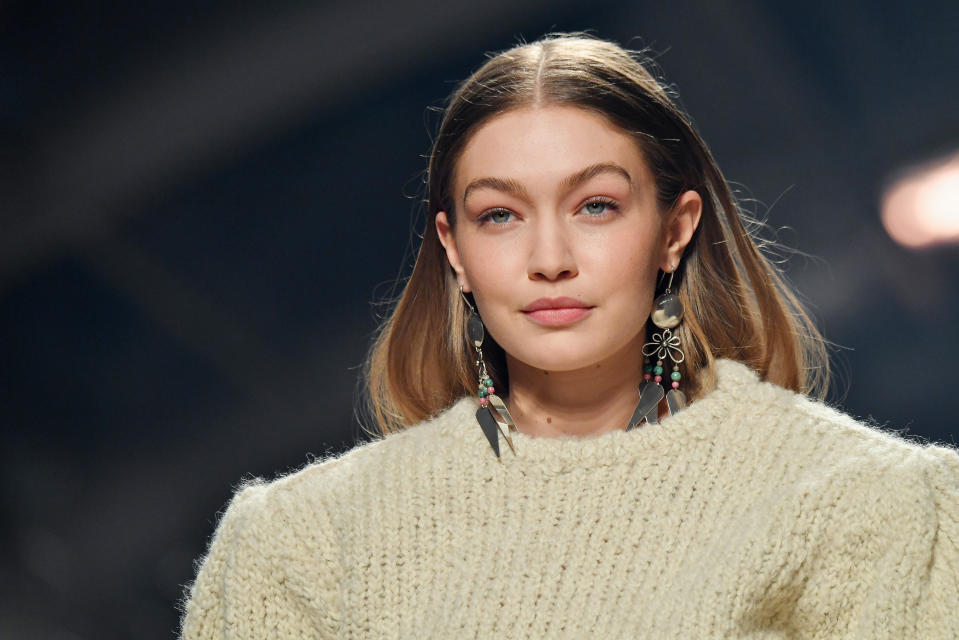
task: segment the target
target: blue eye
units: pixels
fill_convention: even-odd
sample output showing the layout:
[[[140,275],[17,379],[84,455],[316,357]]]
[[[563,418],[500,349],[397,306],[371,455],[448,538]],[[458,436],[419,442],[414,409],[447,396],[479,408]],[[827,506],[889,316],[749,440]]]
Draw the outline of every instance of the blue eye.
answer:
[[[607,203],[601,202],[590,202],[585,205],[585,209],[588,213],[593,214],[597,214],[604,213],[607,207]]]
[[[600,216],[609,213],[610,210],[615,210],[619,207],[612,200],[604,199],[597,199],[586,202],[581,209],[592,216]]]
[[[490,222],[497,224],[503,224],[510,221],[510,219],[513,213],[507,210],[501,209],[493,210],[478,218],[481,223]]]

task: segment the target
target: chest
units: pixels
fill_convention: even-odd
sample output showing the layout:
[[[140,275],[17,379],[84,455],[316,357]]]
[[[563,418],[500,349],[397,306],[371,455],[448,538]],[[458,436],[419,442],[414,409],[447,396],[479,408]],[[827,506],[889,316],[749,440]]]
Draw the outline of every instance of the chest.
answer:
[[[761,501],[735,506],[718,498],[707,482],[679,479],[653,488],[616,482],[603,483],[573,476],[548,486],[480,482],[473,490],[447,495],[437,492],[406,495],[401,507],[366,513],[352,524],[343,558],[346,578],[340,587],[347,631],[354,637],[402,638],[441,637],[686,637],[735,637],[761,609],[768,619],[769,560],[782,536],[772,509]]]

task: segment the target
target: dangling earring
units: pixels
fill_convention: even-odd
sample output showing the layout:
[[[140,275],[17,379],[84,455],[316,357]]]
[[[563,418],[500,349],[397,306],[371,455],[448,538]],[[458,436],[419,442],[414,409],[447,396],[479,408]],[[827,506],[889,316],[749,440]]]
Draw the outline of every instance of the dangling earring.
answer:
[[[675,268],[672,269],[665,292],[656,299],[651,318],[652,322],[663,331],[652,335],[651,340],[643,346],[644,364],[643,382],[639,386],[639,402],[627,430],[634,428],[644,419],[651,424],[658,423],[658,405],[665,395],[669,415],[674,415],[687,406],[685,394],[679,389],[682,376],[678,367],[685,359],[685,355],[680,347],[680,338],[671,331],[682,322],[684,312],[680,299],[671,290]],[[661,384],[664,377],[667,358],[672,362],[671,371],[668,375],[671,388],[667,394]],[[656,365],[651,364],[652,356],[656,356]]]
[[[476,418],[498,459],[500,459],[499,435],[501,432],[515,456],[515,448],[510,434],[518,430],[504,402],[494,392],[493,381],[487,370],[481,347],[485,338],[485,328],[481,319],[460,286],[460,293],[470,312],[467,322],[467,335],[477,354],[476,364],[478,376],[478,395],[480,406],[476,413]]]

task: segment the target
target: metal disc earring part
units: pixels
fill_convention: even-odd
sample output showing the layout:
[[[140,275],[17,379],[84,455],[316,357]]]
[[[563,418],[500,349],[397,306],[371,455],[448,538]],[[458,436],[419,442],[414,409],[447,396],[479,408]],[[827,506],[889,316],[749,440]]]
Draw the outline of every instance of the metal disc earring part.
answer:
[[[467,322],[467,333],[469,338],[475,347],[481,347],[485,337],[485,329],[481,319],[477,314],[471,313]]]
[[[684,313],[682,304],[678,296],[672,293],[662,294],[656,301],[656,304],[651,316],[652,321],[657,327],[667,329],[676,327],[682,320]]]

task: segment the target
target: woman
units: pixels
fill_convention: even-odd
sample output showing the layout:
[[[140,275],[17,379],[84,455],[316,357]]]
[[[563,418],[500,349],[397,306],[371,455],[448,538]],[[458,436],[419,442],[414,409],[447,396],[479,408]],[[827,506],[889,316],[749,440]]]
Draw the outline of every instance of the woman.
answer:
[[[959,638],[959,454],[945,447],[921,446],[864,425],[808,396],[824,388],[827,365],[822,339],[743,225],[731,192],[702,140],[659,84],[628,51],[598,39],[560,34],[492,57],[452,95],[430,157],[427,228],[411,278],[371,352],[367,370],[370,404],[382,438],[273,482],[249,484],[238,493],[223,517],[185,605],[185,638],[679,637],[690,638],[766,637]]]

